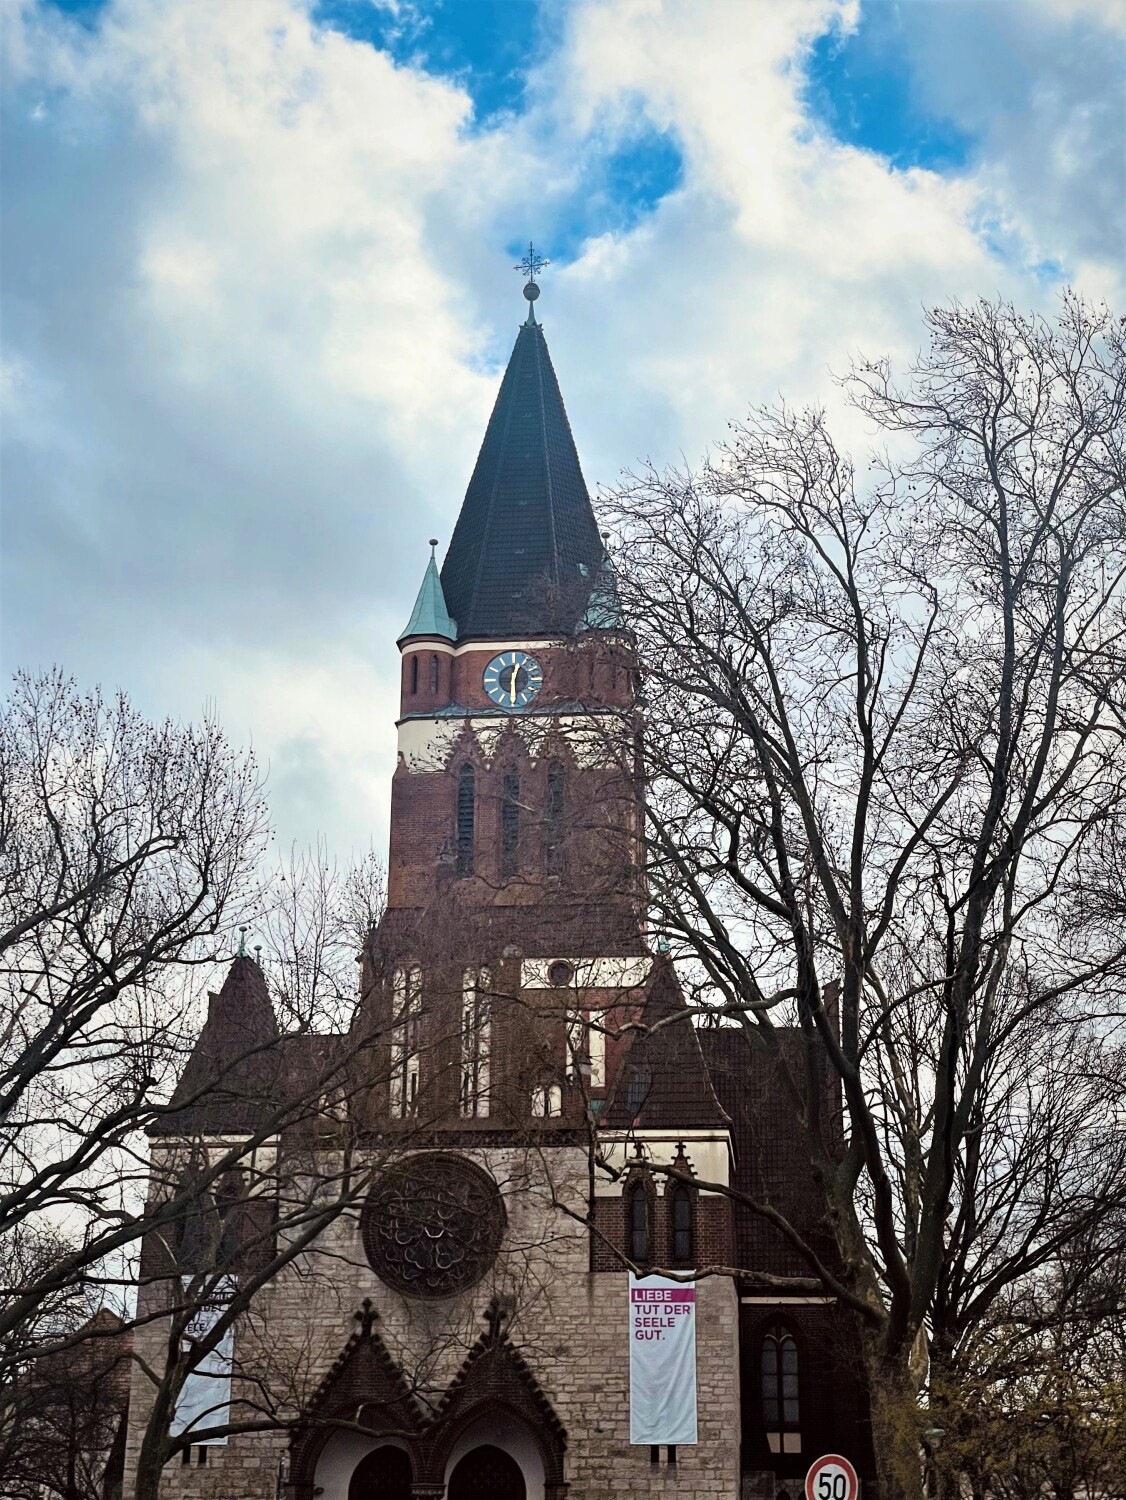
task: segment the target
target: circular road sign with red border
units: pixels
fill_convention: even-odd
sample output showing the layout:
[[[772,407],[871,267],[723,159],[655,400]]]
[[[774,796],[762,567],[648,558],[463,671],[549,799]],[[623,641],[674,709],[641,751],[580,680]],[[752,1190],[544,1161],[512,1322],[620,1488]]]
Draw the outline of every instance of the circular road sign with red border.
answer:
[[[853,1464],[843,1456],[831,1454],[816,1459],[808,1471],[805,1482],[805,1500],[859,1500],[859,1479]]]

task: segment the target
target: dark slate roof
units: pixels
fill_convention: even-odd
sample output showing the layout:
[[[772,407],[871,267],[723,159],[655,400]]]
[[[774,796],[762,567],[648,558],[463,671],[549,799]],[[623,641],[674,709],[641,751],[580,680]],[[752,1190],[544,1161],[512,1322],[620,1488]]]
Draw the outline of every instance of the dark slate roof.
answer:
[[[458,624],[458,639],[569,634],[580,624],[603,565],[604,552],[557,380],[540,325],[530,320],[520,328],[442,569],[441,580],[446,606]]]
[[[701,1028],[697,1034],[715,1090],[733,1125],[736,1151],[735,1188],[779,1210],[803,1233],[830,1267],[837,1259],[825,1219],[825,1201],[813,1177],[809,1158],[780,1072],[785,1067],[801,1090],[805,1085],[804,1037],[798,1028],[777,1028],[778,1055],[753,1051],[740,1027]],[[810,1275],[809,1264],[781,1233],[750,1207],[736,1202],[734,1210],[738,1264],[780,1275]],[[826,1083],[826,1129],[832,1136],[840,1133],[840,1091]]]
[[[150,1128],[152,1134],[252,1130],[265,1121],[276,1104],[281,1086],[281,1058],[278,1046],[278,1025],[262,971],[254,960],[242,954],[234,959],[219,994],[210,994],[207,1018],[171,1099],[169,1112]]]
[[[603,1114],[603,1123],[611,1129],[722,1128],[731,1124],[712,1085],[696,1029],[684,1011],[685,1002],[673,964],[668,958],[656,958],[646,988],[640,1023],[649,1029],[634,1034],[613,1085],[613,1093]]]

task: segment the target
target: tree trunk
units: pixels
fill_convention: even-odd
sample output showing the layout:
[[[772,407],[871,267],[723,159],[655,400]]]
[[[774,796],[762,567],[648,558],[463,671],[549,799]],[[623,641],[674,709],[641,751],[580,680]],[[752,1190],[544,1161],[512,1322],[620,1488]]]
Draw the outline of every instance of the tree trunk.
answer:
[[[159,1500],[162,1474],[167,1458],[167,1435],[174,1403],[165,1383],[157,1391],[153,1405],[149,1412],[138,1458],[133,1500]]]
[[[920,1409],[918,1404],[916,1383],[909,1371],[884,1358],[869,1359],[869,1380],[872,1432],[878,1482],[878,1500],[919,1500],[923,1493],[923,1471],[920,1459]]]

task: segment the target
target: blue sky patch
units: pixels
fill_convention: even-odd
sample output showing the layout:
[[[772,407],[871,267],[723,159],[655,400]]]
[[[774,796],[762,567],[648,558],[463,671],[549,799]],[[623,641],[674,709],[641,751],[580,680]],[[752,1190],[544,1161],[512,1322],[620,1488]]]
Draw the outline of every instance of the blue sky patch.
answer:
[[[52,8],[74,18],[86,26],[93,27],[102,11],[107,7],[109,0],[47,0],[47,4]]]
[[[857,30],[843,35],[835,29],[817,39],[806,64],[806,101],[813,117],[842,142],[878,153],[898,168],[923,167],[940,172],[957,170],[968,164],[974,137],[959,128],[953,120],[927,112],[913,87],[913,62],[898,6],[884,4],[864,7]]]
[[[527,68],[540,57],[549,40],[548,8],[532,0],[404,0],[396,7],[374,0],[319,0],[312,13],[315,21],[388,52],[399,63],[419,65],[430,73],[455,79],[471,95],[479,124],[502,112],[519,110],[523,102]]]

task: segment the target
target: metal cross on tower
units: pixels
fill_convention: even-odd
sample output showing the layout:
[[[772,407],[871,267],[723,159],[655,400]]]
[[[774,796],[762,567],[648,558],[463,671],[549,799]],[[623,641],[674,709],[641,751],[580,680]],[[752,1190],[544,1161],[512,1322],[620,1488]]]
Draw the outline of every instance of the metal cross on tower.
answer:
[[[529,242],[528,250],[522,259],[514,268],[526,276],[531,283],[535,282],[538,274],[545,267],[550,264],[549,260],[541,256],[535,251],[533,242]]]

